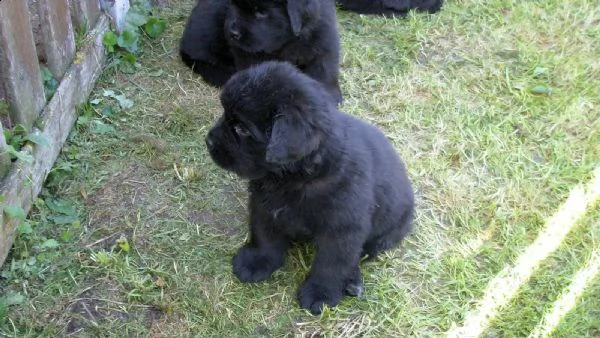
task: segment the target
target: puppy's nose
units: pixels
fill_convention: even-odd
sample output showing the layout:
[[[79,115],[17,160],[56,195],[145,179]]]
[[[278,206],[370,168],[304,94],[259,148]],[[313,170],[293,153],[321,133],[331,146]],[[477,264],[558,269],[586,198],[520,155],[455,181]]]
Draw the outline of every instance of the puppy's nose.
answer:
[[[241,35],[240,30],[235,27],[231,27],[229,30],[230,37],[235,40],[239,40],[241,37]]]
[[[205,138],[205,142],[208,149],[210,150],[214,148],[214,143],[211,139],[210,136],[208,136]]]

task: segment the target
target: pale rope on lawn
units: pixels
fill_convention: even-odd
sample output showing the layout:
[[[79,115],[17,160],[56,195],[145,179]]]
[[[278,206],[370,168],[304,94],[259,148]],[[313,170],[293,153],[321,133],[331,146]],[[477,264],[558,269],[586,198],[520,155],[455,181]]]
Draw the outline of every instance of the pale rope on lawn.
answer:
[[[571,191],[567,199],[553,216],[549,218],[544,229],[535,240],[518,258],[514,266],[506,266],[495,278],[491,280],[477,308],[466,314],[463,326],[454,326],[447,333],[448,338],[464,338],[479,337],[487,327],[491,319],[495,317],[501,307],[507,304],[522,284],[526,282],[544,259],[551,253],[555,251],[577,221],[581,217],[585,214],[587,208],[595,202],[600,196],[600,166],[594,170],[592,178],[585,187],[579,185]]]
[[[530,338],[549,337],[552,332],[558,325],[563,317],[575,306],[578,299],[584,291],[585,288],[600,271],[600,252],[594,251],[591,258],[585,267],[578,271],[574,277],[571,283],[563,292],[561,296],[553,305],[552,310],[543,317],[541,321],[532,332],[529,336]]]

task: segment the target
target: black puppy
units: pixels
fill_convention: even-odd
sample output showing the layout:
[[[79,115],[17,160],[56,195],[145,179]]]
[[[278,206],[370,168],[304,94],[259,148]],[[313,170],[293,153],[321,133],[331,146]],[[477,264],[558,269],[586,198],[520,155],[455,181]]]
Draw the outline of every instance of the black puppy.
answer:
[[[199,0],[189,18],[180,42],[180,54],[184,63],[202,76],[210,85],[221,86],[236,71],[267,60],[280,60],[290,62],[307,74],[322,83],[338,104],[343,100],[338,82],[340,57],[339,56],[340,46],[334,2],[330,0]]]
[[[287,248],[292,241],[310,241],[316,246],[317,251],[310,273],[298,291],[300,305],[315,314],[320,313],[324,304],[336,306],[344,294],[357,295],[362,291],[362,279],[359,267],[361,257],[373,258],[383,250],[394,247],[412,228],[414,202],[413,191],[404,166],[394,148],[377,128],[338,110],[324,92],[321,84],[300,72],[289,63],[269,61],[237,73],[224,85],[220,98],[225,112],[209,132],[205,140],[212,159],[221,167],[249,179],[250,241],[240,249],[233,260],[233,272],[242,282],[258,282],[268,277],[284,263]]]
[[[205,81],[211,85],[216,86],[222,86],[236,71],[232,54],[224,37],[224,22],[228,6],[228,0],[200,0],[193,9],[189,17],[182,37],[180,41],[180,54],[183,62],[195,72],[201,74]]]
[[[425,11],[430,13],[434,13],[440,10],[443,4],[443,0],[335,0],[343,10],[351,11],[364,14],[396,15],[404,16],[411,10]]]

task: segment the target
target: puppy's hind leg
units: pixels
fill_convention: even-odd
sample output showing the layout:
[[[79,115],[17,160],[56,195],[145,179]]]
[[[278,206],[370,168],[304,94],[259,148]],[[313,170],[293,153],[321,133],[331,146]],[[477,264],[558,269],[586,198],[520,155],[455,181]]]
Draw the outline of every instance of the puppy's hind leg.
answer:
[[[190,14],[179,43],[179,53],[184,64],[190,68],[196,73],[200,74],[207,83],[213,86],[219,87],[223,85],[236,71],[232,55],[224,35],[224,18],[229,2],[228,0],[203,0],[198,2]]]
[[[232,60],[230,65],[224,63],[218,64],[212,64],[202,60],[194,59],[184,51],[180,50],[180,55],[183,62],[196,73],[202,76],[205,82],[212,86],[219,87],[223,86],[227,81],[235,72],[235,68]]]
[[[399,244],[402,240],[412,229],[413,225],[414,211],[411,209],[405,211],[402,215],[389,230],[370,240],[365,243],[360,257],[367,257],[366,260],[370,261],[376,258],[379,253],[392,248]]]

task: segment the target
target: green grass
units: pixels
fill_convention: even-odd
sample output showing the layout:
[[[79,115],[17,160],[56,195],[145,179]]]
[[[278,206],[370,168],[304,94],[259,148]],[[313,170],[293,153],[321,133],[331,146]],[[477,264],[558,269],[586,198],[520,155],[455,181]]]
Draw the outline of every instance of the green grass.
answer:
[[[590,284],[586,291],[581,297],[579,304],[571,311],[566,316],[561,322],[554,333],[554,337],[573,337],[577,336],[581,337],[588,336],[592,337],[600,334],[600,279],[596,278],[594,282]]]
[[[600,8],[592,0],[560,1],[451,1],[436,15],[413,14],[404,19],[386,19],[339,12],[338,18],[343,46],[341,83],[345,98],[343,109],[382,128],[406,161],[419,198],[416,229],[402,247],[363,267],[366,291],[360,299],[347,298],[335,309],[315,317],[298,308],[294,293],[309,269],[312,251],[303,245],[293,248],[284,267],[262,284],[240,284],[231,273],[230,259],[246,237],[245,182],[216,167],[209,158],[202,138],[221,111],[216,88],[210,88],[180,63],[177,53],[178,39],[193,1],[170,1],[161,14],[168,21],[167,32],[151,42],[144,40],[137,70],[129,75],[110,67],[105,70],[81,116],[16,242],[11,256],[0,272],[0,336],[127,336],[212,337],[323,336],[330,337],[441,336],[476,306],[491,279],[506,266],[515,262],[578,183],[586,182],[600,162],[600,48]],[[507,337],[528,335],[593,251],[598,249],[598,212],[589,212],[491,323],[486,335]],[[555,330],[558,337],[584,336],[598,331],[598,276]],[[117,101],[102,95],[107,89],[133,100],[133,108],[119,110]]]
[[[596,210],[580,221],[562,243],[561,247],[546,260],[532,279],[521,289],[519,293],[494,320],[490,331],[494,336],[505,337],[521,337],[526,336],[531,332],[541,319],[542,315],[549,312],[553,304],[570,283],[573,275],[589,260],[594,250],[598,251],[600,244],[600,210],[596,204]],[[583,334],[586,330],[585,326],[573,327],[582,334],[569,333],[572,336],[594,336],[589,328],[587,333]],[[595,318],[592,310],[588,315],[590,319]],[[596,327],[597,334],[600,327]]]

